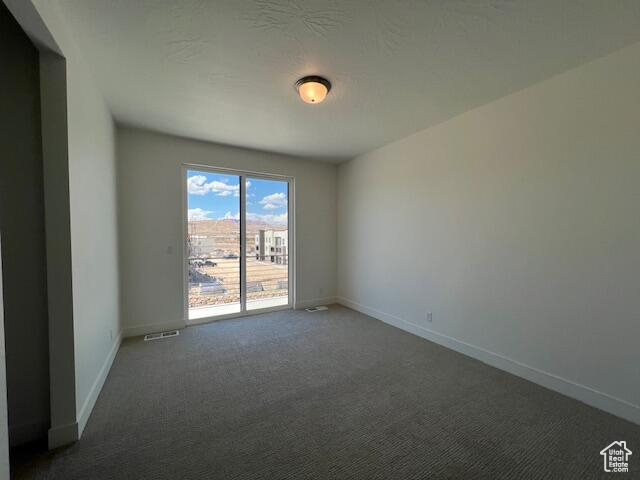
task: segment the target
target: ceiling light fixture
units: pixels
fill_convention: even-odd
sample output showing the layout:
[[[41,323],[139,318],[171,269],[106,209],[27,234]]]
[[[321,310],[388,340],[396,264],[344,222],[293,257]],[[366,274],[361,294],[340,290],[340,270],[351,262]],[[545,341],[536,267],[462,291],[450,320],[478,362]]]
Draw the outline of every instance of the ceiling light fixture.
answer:
[[[306,103],[315,104],[320,103],[324,100],[331,89],[331,83],[325,78],[318,76],[307,76],[300,79],[296,82],[295,87],[298,92],[301,99]]]

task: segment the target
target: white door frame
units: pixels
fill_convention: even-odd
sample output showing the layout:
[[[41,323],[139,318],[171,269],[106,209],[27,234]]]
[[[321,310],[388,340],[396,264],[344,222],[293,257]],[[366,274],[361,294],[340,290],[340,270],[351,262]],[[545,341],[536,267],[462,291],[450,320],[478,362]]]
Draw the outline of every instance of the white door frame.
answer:
[[[183,235],[182,246],[183,294],[183,318],[186,325],[196,325],[220,320],[294,308],[296,296],[296,273],[295,196],[295,178],[287,176],[189,163],[184,163],[181,168],[182,200],[182,225]],[[201,318],[190,320],[188,312],[188,270],[187,259],[188,209],[187,170],[195,170],[210,173],[239,176],[240,188],[240,272],[241,308],[240,312]],[[288,186],[287,201],[288,225],[288,303],[285,305],[258,309],[246,310],[246,179],[251,178],[287,182]]]

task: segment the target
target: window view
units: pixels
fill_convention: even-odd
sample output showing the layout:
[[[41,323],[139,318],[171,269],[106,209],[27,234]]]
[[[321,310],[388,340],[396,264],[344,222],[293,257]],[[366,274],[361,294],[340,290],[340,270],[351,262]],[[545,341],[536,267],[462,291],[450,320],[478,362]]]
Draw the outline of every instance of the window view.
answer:
[[[240,176],[188,170],[187,175],[188,221],[187,236],[188,299],[189,319],[195,319],[240,312],[240,223],[239,219],[240,201]]]
[[[192,170],[187,170],[187,222],[188,317],[192,320],[242,312],[242,294],[246,299],[246,310],[253,310],[289,304],[288,289],[289,249],[288,218],[289,195],[288,182],[282,181]],[[245,256],[241,255],[241,214],[245,216]],[[240,213],[242,208],[240,182],[245,180],[245,213]],[[246,280],[241,278],[242,265],[246,261]]]
[[[288,183],[284,181],[248,178],[246,192],[246,226],[247,236],[246,241],[247,263],[247,310],[264,308],[288,304],[288,274],[289,252],[288,217]]]

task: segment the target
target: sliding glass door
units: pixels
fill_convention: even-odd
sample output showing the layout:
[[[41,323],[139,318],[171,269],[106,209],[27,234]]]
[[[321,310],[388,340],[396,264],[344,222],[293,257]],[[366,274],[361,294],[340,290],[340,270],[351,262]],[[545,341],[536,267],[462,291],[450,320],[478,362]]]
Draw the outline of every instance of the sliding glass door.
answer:
[[[290,179],[199,167],[185,168],[186,209],[185,222],[185,276],[186,318],[193,323],[239,315],[246,312],[283,308],[293,305],[289,284],[291,268],[290,207],[292,184]]]
[[[289,194],[287,181],[264,179],[249,177],[247,181],[246,198],[246,264],[247,310],[251,310],[284,305],[288,304],[289,235],[288,224],[288,204]]]
[[[187,220],[187,286],[189,319],[195,319],[241,312],[241,272],[240,263],[241,243],[239,214],[240,208],[240,176],[188,169],[186,178],[188,199]]]

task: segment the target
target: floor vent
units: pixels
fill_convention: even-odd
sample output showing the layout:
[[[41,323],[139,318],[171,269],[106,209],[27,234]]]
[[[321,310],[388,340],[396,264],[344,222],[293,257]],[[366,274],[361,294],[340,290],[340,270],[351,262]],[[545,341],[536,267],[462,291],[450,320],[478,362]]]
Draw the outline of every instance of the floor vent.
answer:
[[[328,310],[328,307],[323,305],[319,306],[316,306],[304,309],[308,312],[315,312],[319,311]]]
[[[160,339],[170,337],[178,336],[179,334],[179,330],[172,330],[174,331],[169,331],[149,334],[145,335],[144,340],[144,341],[148,341]]]

